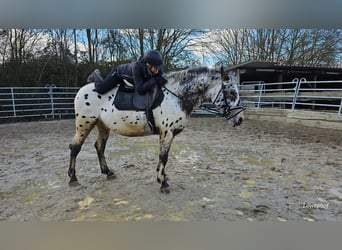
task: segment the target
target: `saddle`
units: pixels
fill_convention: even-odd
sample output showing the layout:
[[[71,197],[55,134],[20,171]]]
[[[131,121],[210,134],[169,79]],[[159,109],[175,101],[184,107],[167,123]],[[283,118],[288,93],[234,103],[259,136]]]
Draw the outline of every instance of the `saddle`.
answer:
[[[163,100],[164,96],[163,92],[159,85],[155,85],[155,87],[145,94],[141,95],[136,90],[134,85],[125,80],[124,79],[124,83],[120,84],[113,103],[115,107],[119,110],[124,110],[145,111],[148,109],[153,109],[160,105]]]

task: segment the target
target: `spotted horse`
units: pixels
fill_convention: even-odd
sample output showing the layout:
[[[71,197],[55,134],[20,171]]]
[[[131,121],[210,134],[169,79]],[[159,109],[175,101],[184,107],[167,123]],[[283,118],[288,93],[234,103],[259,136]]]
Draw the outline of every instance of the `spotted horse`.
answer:
[[[221,66],[220,71],[205,67],[194,67],[176,72],[172,72],[166,75],[168,81],[162,88],[164,96],[163,100],[160,105],[153,109],[156,129],[156,134],[159,134],[160,149],[159,160],[157,167],[157,180],[161,185],[160,192],[169,193],[170,189],[165,169],[168,159],[168,154],[174,137],[180,133],[186,126],[189,118],[194,108],[204,101],[215,105],[218,113],[227,118],[232,122],[234,126],[240,125],[243,120],[243,109],[240,105],[240,101],[237,84],[231,80],[231,79]],[[98,136],[96,140],[95,145],[102,174],[107,174],[107,178],[115,178],[115,173],[108,168],[104,153],[107,140],[111,131],[124,136],[144,136],[151,135],[144,111],[132,110],[118,110],[113,103],[114,98],[119,87],[117,87],[105,94],[101,95],[95,91],[94,83],[89,83],[81,88],[76,95],[74,103],[75,113],[76,132],[69,147],[70,149],[70,163],[68,173],[70,180],[70,186],[79,185],[76,175],[76,158],[81,149],[82,145],[93,128],[96,126],[98,130]]]

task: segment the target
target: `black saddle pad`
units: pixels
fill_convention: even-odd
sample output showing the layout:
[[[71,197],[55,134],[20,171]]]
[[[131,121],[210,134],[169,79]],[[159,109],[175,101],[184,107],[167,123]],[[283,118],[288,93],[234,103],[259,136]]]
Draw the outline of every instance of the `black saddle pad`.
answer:
[[[115,107],[119,110],[128,110],[143,111],[147,109],[149,107],[137,107],[133,104],[133,100],[135,91],[135,87],[131,87],[121,83],[114,99],[114,103]],[[162,101],[164,97],[164,95],[160,87],[158,87],[157,98],[156,96],[155,100],[152,105],[152,109],[158,106]],[[151,97],[146,96],[146,100]],[[139,97],[143,98],[145,97],[141,96]]]

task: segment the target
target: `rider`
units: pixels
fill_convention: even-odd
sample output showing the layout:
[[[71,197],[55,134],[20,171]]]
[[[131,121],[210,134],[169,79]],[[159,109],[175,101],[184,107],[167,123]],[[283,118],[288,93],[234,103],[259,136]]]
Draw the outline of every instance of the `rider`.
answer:
[[[125,80],[129,82],[134,84],[136,89],[139,94],[145,94],[150,90],[156,85],[164,85],[167,81],[162,75],[163,60],[160,51],[151,49],[153,50],[149,50],[135,62],[120,65],[113,69],[110,72],[105,79],[102,78],[99,70],[97,69],[88,77],[87,82],[95,82],[95,88],[98,93],[103,94],[107,92],[112,89]],[[153,131],[155,129],[152,116],[152,110],[148,109],[146,113],[147,118]]]

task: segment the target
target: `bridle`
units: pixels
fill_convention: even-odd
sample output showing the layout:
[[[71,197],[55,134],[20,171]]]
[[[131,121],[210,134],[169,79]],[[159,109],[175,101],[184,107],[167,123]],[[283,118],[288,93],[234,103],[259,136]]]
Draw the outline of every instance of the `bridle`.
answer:
[[[201,103],[200,108],[210,113],[224,117],[228,120],[229,120],[235,117],[246,109],[241,104],[240,106],[240,101],[239,99],[238,106],[234,107],[230,106],[227,100],[228,98],[226,93],[224,90],[225,86],[222,80],[220,91],[217,93],[216,97],[212,103]],[[225,109],[221,112],[215,108],[215,103],[219,97],[221,92],[222,92],[224,99],[225,105],[226,105]],[[180,99],[182,99],[182,98],[164,86],[161,87],[163,88],[171,94]],[[239,110],[238,111],[233,114],[233,110],[234,112],[235,110]]]
[[[241,105],[240,104],[240,99],[237,106],[233,107],[230,106],[227,100],[228,98],[226,93],[224,90],[225,86],[222,80],[220,91],[217,93],[216,97],[213,102],[208,104],[206,103],[202,103],[200,107],[200,108],[205,110],[208,112],[224,117],[228,120],[229,120],[235,117],[246,109]],[[225,106],[226,106],[222,113],[221,112],[215,108],[215,104],[221,93],[222,92],[224,98]],[[232,112],[236,110],[239,110],[236,112]]]

